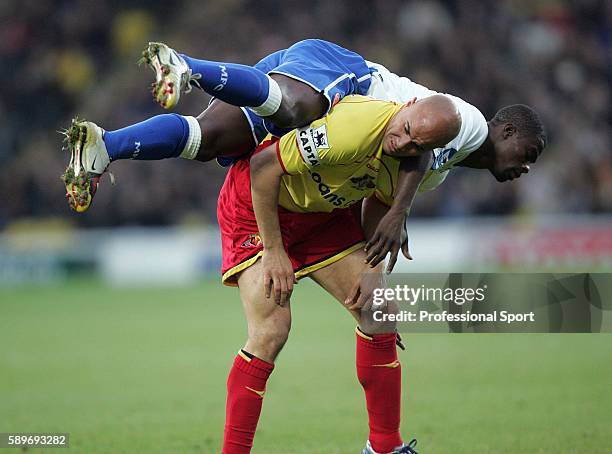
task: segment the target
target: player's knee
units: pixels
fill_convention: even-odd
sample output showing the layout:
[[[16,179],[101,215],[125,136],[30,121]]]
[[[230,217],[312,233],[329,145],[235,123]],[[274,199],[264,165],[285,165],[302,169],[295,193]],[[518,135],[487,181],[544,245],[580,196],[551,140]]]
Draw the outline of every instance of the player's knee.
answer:
[[[238,108],[215,100],[204,112],[197,117],[198,119],[201,131],[201,144],[196,159],[202,161],[208,161],[220,156],[239,156],[251,150],[255,144],[253,140],[251,129],[242,111]]]
[[[399,311],[397,305],[393,303],[390,303],[379,309],[365,310],[361,312],[359,323],[360,328],[366,333],[371,334],[378,334],[391,333],[396,331],[396,316]]]
[[[280,128],[287,129],[296,127],[301,126],[300,116],[302,112],[297,112],[297,108],[296,108],[294,103],[287,99],[283,98],[283,100],[279,109],[271,118],[275,125]]]
[[[209,161],[217,157],[218,151],[218,146],[223,130],[220,124],[209,117],[198,118],[202,134],[201,144],[197,155],[195,159],[204,162]]]
[[[249,334],[249,339],[250,343],[254,344],[258,350],[264,352],[269,357],[275,357],[282,349],[288,338],[290,330],[290,323],[275,323],[252,330]]]
[[[288,129],[306,126],[323,115],[325,111],[318,102],[310,99],[294,99],[291,97],[284,97],[279,110],[272,119],[278,127]]]
[[[282,94],[282,100],[278,110],[271,118],[275,125],[281,128],[291,128],[302,127],[323,116],[327,107],[327,100],[323,95],[304,83],[285,76],[275,75],[273,77],[280,87]]]

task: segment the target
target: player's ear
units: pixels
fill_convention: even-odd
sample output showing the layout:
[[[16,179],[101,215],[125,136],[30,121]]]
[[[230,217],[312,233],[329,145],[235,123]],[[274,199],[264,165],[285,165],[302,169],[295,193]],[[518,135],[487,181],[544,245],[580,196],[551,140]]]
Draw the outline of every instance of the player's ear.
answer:
[[[405,103],[406,108],[407,107],[412,105],[416,103],[417,99],[415,96],[414,98],[413,98]]]
[[[508,123],[504,125],[503,132],[503,138],[506,139],[516,134],[517,130],[515,126],[510,123]]]

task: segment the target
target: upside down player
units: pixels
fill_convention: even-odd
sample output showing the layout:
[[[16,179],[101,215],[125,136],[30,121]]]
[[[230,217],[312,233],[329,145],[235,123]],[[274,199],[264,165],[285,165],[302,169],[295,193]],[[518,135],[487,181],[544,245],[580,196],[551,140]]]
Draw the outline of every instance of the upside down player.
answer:
[[[391,73],[382,66],[365,60],[359,55],[327,41],[309,39],[267,56],[253,67],[228,63],[199,60],[178,53],[162,43],[150,43],[143,53],[144,59],[155,71],[154,96],[164,108],[174,108],[179,101],[181,93],[189,91],[194,86],[201,88],[216,98],[198,118],[173,114],[156,116],[143,122],[114,131],[106,131],[89,121],[75,121],[66,132],[71,159],[64,175],[69,205],[79,213],[89,208],[100,178],[111,162],[122,159],[151,160],[178,157],[207,161],[215,158],[227,161],[253,149],[269,131],[279,136],[288,128],[303,126],[324,115],[336,101],[349,94],[362,94],[383,100],[405,103],[414,97],[421,98],[435,93],[407,79]],[[405,158],[394,204],[377,228],[368,258],[373,266],[383,260],[387,253],[391,252],[388,271],[393,267],[401,245],[400,235],[413,192],[423,176],[427,162],[416,158]],[[469,124],[456,140],[460,144],[448,143],[455,148],[466,147],[465,152],[472,151],[474,140],[479,138],[486,129],[486,120],[482,116]],[[472,105],[460,102],[461,116],[481,115]],[[404,254],[409,257],[406,241],[402,246]]]
[[[463,129],[463,119],[456,115],[451,98],[437,95],[404,106],[357,96],[348,97],[336,105],[329,115],[283,137],[276,143],[260,145],[251,159],[238,161],[229,172],[219,198],[218,213],[223,249],[223,282],[228,285],[238,285],[248,325],[248,340],[236,358],[228,379],[228,395],[223,453],[249,452],[257,426],[267,379],[274,368],[274,361],[287,339],[291,322],[289,298],[294,278],[311,277],[344,305],[358,321],[357,336],[357,374],[366,396],[370,430],[364,453],[413,453],[415,441],[404,444],[400,435],[401,368],[397,358],[395,325],[375,323],[362,308],[373,287],[383,285],[381,265],[374,267],[375,279],[360,279],[367,268],[364,263],[366,256],[361,247],[365,237],[349,206],[364,197],[364,226],[368,237],[386,209],[378,200],[390,203],[396,194],[399,163],[391,156],[413,156],[425,153],[416,146],[435,147],[446,143]],[[524,105],[498,111],[497,120],[491,122],[476,148],[450,164],[490,169],[499,181],[519,176],[537,157],[546,143],[543,131],[536,114]],[[448,168],[440,167],[429,171],[422,184],[424,188],[432,188],[446,176]],[[428,105],[432,108],[425,125],[418,122],[425,116],[413,114]],[[269,303],[272,286],[277,304]],[[360,282],[356,293],[353,282]]]

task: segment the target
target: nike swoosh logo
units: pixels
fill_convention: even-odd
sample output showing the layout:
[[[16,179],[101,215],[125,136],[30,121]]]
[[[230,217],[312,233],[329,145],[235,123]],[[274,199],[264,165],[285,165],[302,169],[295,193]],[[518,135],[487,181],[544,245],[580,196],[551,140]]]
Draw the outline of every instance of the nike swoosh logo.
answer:
[[[381,367],[392,368],[396,368],[400,366],[400,364],[399,360],[396,360],[392,362],[391,363],[378,365],[373,365],[373,367]]]
[[[245,386],[245,388],[253,392],[259,396],[263,398],[265,393],[265,390],[259,391],[254,389],[247,386]]]
[[[92,163],[92,171],[96,171],[95,164],[95,163],[97,159],[97,154],[94,158],[93,162]]]

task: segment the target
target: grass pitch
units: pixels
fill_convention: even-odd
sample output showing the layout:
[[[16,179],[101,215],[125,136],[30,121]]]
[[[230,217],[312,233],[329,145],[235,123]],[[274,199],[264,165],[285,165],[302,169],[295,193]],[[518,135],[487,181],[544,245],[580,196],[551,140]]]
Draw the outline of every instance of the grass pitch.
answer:
[[[216,281],[189,288],[161,289],[112,289],[94,281],[83,280],[56,287],[0,290],[0,432],[70,432],[71,452],[218,453],[222,437],[226,375],[235,354],[246,336],[237,290],[224,288]],[[447,334],[443,335],[404,335],[407,351],[401,353],[404,388],[402,432],[406,438],[418,437],[420,453],[612,453],[612,335],[543,334]],[[253,453],[257,454],[314,453],[360,453],[368,433],[363,394],[355,375],[353,322],[340,306],[311,282],[301,282],[292,300],[294,323],[290,339],[269,382]]]

